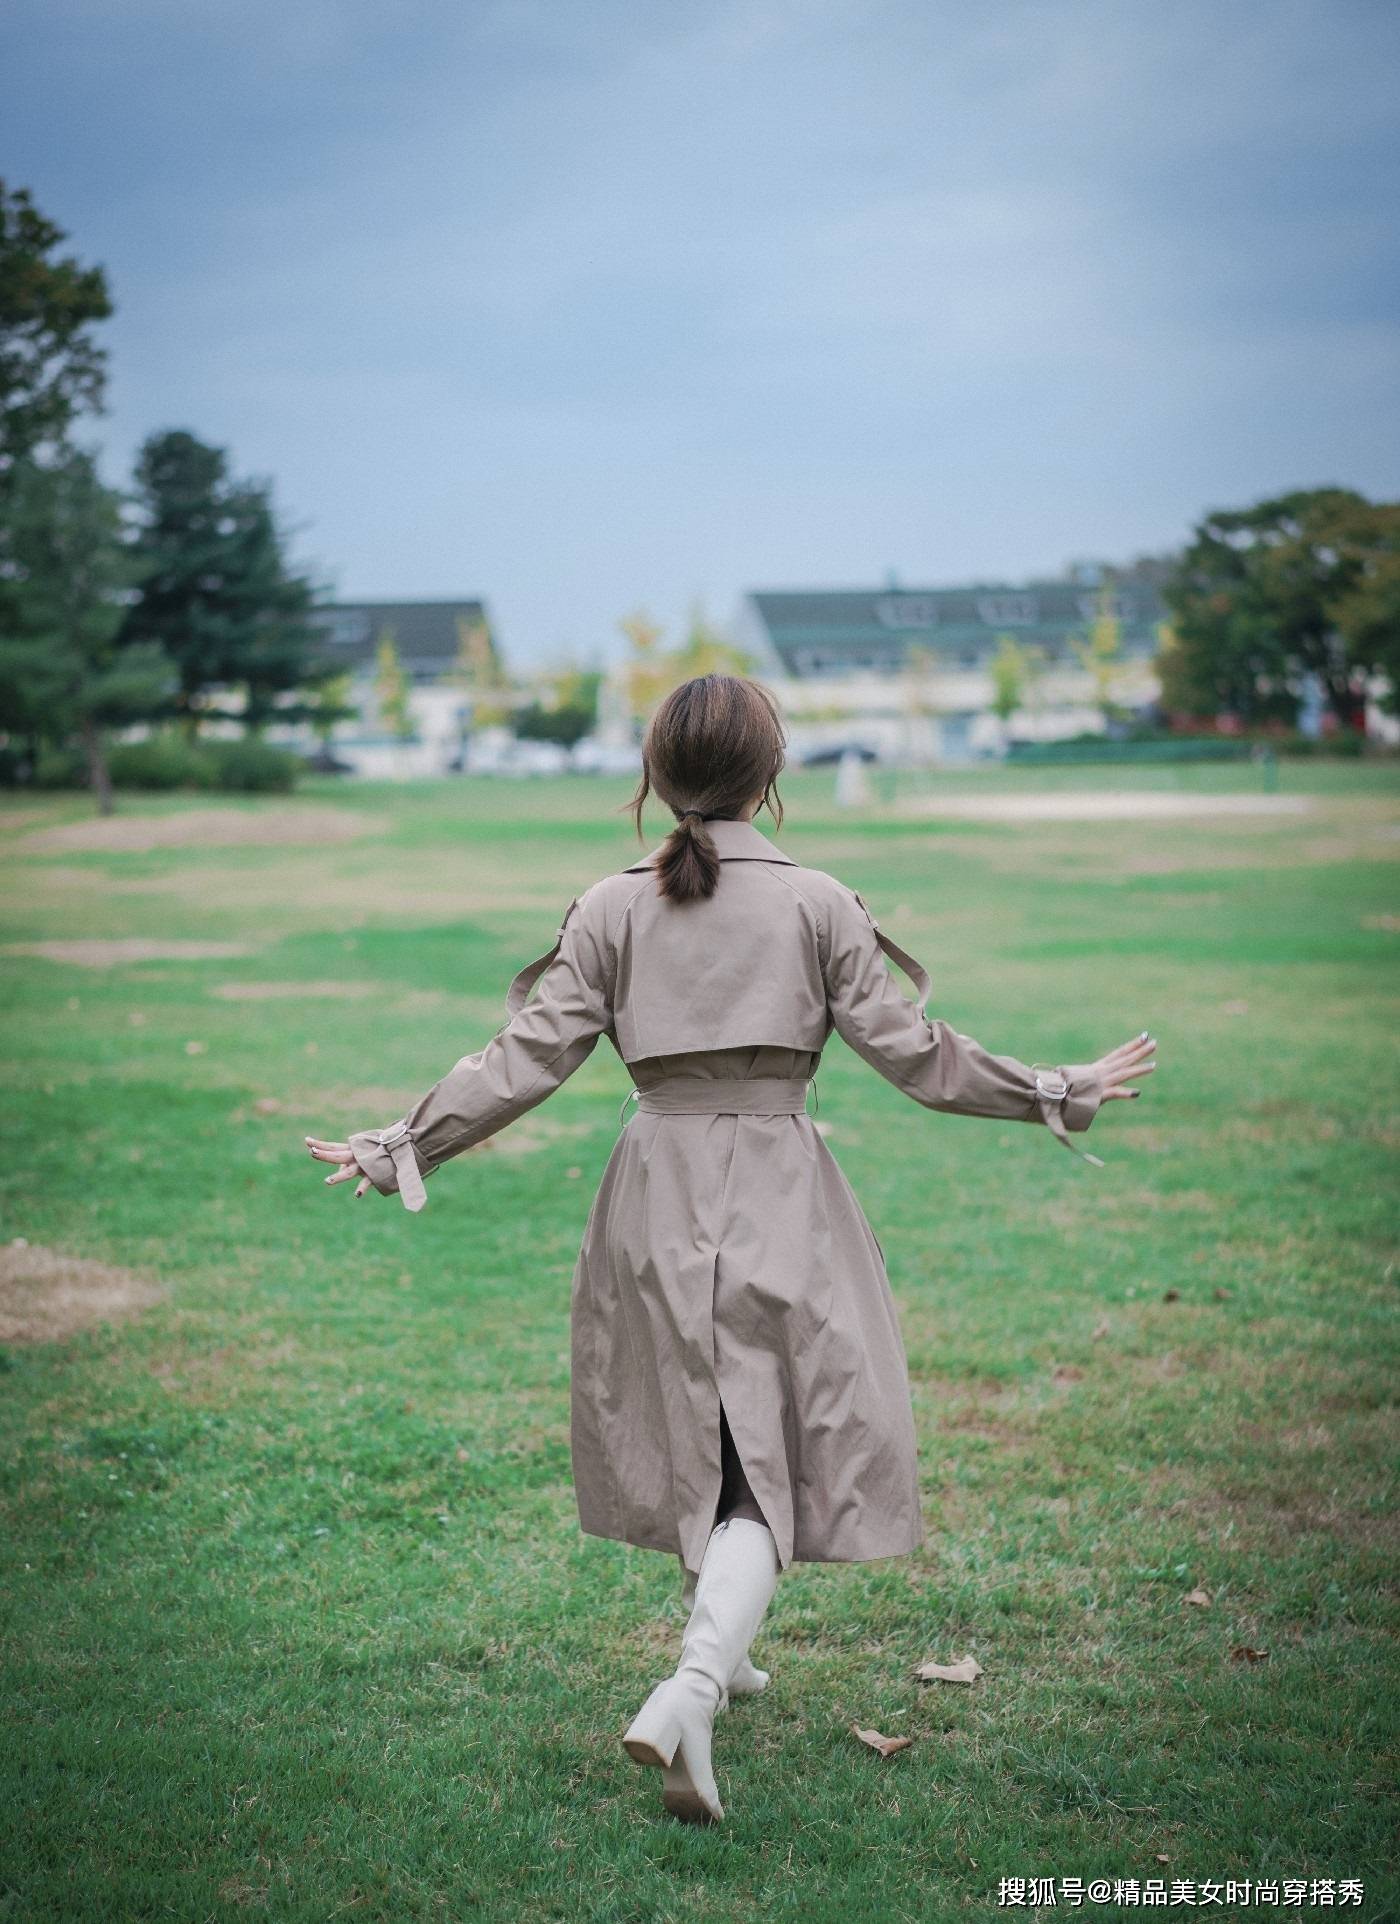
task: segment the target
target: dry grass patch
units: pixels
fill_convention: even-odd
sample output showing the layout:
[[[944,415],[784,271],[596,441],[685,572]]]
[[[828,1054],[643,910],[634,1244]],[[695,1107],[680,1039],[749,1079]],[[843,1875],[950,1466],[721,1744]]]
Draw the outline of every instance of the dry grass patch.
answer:
[[[61,1341],[80,1330],[137,1314],[162,1300],[164,1292],[157,1284],[128,1270],[17,1240],[0,1247],[0,1341],[10,1344]]]
[[[375,996],[393,997],[394,992],[391,986],[373,982],[341,979],[301,981],[271,981],[227,982],[211,986],[207,993],[214,998],[238,1002],[257,1002],[273,1000],[317,999],[363,999]]]
[[[0,832],[29,828],[33,828],[36,824],[46,822],[59,811],[51,806],[47,808],[26,808],[0,811]]]
[[[25,955],[90,968],[105,969],[152,961],[182,960],[196,961],[242,957],[256,952],[251,945],[235,942],[125,937],[121,938],[93,938],[0,944],[0,953]]]
[[[201,1348],[196,1335],[178,1336],[170,1349],[148,1365],[150,1375],[168,1391],[191,1405],[225,1407],[237,1402],[250,1381],[269,1371],[286,1382],[299,1381],[307,1367],[302,1347],[293,1337],[278,1337],[264,1329],[240,1335],[236,1340]]]
[[[1106,790],[1073,792],[1051,791],[1011,794],[925,798],[903,804],[896,813],[927,818],[943,817],[997,822],[1050,821],[1152,821],[1207,816],[1247,817],[1251,816],[1296,817],[1313,813],[1318,805],[1311,796],[1256,793],[1181,793],[1166,791]]]
[[[488,1139],[500,1154],[508,1156],[524,1156],[540,1152],[553,1141],[591,1136],[596,1125],[591,1122],[563,1122],[547,1116],[531,1115],[518,1120],[496,1137]]]
[[[21,852],[69,851],[139,853],[171,849],[343,842],[386,831],[388,816],[305,802],[258,809],[209,807],[155,815],[118,815],[49,826],[23,837],[15,846]]]
[[[1132,826],[1124,817],[1124,833],[1116,833],[1114,817],[1037,819],[1032,817],[1005,826],[1017,832],[987,835],[977,846],[977,862],[998,873],[1053,872],[1066,877],[1102,880],[1123,877],[1298,868],[1348,862],[1392,861],[1400,857],[1400,839],[1394,805],[1388,802],[1259,796],[1254,800],[1308,800],[1308,815],[1234,812],[1213,818],[1184,810],[1172,828],[1169,817]]]
[[[539,951],[547,946],[575,887],[567,883],[521,888],[517,874],[512,883],[498,883],[463,856],[457,869],[450,853],[439,852],[413,860],[394,850],[391,870],[377,856],[372,874],[363,864],[337,869],[325,858],[297,852],[253,870],[189,862],[158,875],[85,877],[82,886],[86,893],[173,899],[205,912],[269,913],[278,915],[284,925],[320,926],[328,916],[342,927],[384,926],[398,922],[436,923],[489,914],[531,914],[539,919]],[[71,871],[49,871],[71,884]]]

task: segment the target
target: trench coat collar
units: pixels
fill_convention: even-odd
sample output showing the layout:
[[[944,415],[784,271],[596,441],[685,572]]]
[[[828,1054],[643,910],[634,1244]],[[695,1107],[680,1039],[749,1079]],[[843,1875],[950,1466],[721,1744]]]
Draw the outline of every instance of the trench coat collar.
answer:
[[[757,860],[794,866],[794,859],[780,850],[750,822],[736,818],[708,817],[704,823],[714,842],[720,860]],[[625,872],[639,872],[654,865],[661,851],[663,843],[629,866]]]

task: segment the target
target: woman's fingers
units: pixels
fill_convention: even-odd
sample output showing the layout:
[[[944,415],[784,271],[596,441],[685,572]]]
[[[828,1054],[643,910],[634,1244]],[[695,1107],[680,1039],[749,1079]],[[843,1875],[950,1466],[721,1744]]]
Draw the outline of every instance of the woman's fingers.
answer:
[[[1108,1051],[1095,1065],[1102,1089],[1101,1100],[1133,1098],[1141,1094],[1141,1090],[1125,1086],[1130,1082],[1153,1073],[1156,1066],[1154,1056],[1156,1041],[1147,1031],[1142,1033]]]
[[[348,1143],[330,1141],[308,1137],[304,1138],[314,1159],[343,1163],[353,1161],[353,1155]]]
[[[1107,1065],[1125,1064],[1152,1054],[1156,1046],[1155,1040],[1150,1034],[1144,1033],[1106,1052],[1101,1061]]]
[[[362,1196],[373,1184],[360,1168],[348,1144],[308,1136],[304,1139],[314,1159],[334,1163],[338,1168],[325,1178],[326,1186],[332,1186],[349,1181],[357,1181],[356,1198]]]

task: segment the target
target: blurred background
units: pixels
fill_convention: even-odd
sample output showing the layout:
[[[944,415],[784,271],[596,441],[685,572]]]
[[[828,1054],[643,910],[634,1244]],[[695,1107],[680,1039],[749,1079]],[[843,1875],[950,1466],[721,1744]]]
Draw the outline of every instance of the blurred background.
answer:
[[[101,791],[111,743],[117,784],[287,778],[287,758],[365,776],[627,770],[656,694],[688,673],[737,664],[769,680],[791,719],[794,757],[927,766],[1133,741],[1173,756],[1231,752],[1223,740],[1395,744],[1397,581],[1395,14],[1374,4],[1206,6],[682,3],[384,8],[343,0],[297,6],[21,5],[0,26],[10,84],[4,207],[2,468],[11,500],[0,672],[3,773],[15,782],[70,780],[81,761]],[[85,606],[53,586],[76,542],[84,554]]]

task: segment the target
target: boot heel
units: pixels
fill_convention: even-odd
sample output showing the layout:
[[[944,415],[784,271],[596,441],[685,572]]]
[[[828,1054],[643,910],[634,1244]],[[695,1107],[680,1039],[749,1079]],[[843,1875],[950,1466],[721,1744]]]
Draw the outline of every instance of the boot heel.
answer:
[[[629,1755],[635,1762],[669,1769],[680,1743],[681,1729],[679,1718],[668,1703],[669,1693],[666,1682],[657,1686],[640,1710],[623,1738],[623,1744]]]

